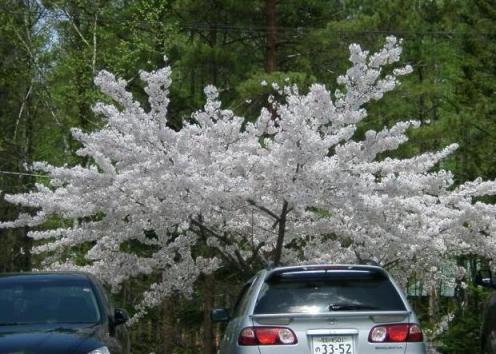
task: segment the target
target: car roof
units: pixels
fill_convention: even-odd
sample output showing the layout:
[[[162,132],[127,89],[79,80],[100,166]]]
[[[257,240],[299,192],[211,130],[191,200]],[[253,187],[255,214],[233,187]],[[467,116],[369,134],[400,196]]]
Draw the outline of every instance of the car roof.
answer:
[[[94,278],[90,273],[80,272],[72,272],[68,271],[58,272],[52,271],[54,272],[29,272],[7,273],[0,273],[0,282],[8,281],[7,282],[19,280],[27,281],[31,281],[46,280],[44,281],[53,280],[61,281],[66,280],[93,280]]]

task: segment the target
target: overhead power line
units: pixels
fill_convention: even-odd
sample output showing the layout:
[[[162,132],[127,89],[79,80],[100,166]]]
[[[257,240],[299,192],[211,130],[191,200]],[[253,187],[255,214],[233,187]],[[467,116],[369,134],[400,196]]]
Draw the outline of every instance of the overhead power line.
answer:
[[[422,31],[400,30],[336,30],[326,27],[321,27],[299,26],[293,27],[281,26],[277,26],[277,31],[282,32],[294,32],[325,31],[327,30],[337,34],[366,35],[396,35],[400,36],[404,35],[425,36],[496,36],[496,32],[470,32],[448,31]],[[268,26],[240,26],[225,24],[216,24],[212,26],[204,23],[192,23],[180,25],[178,26],[185,29],[200,29],[209,30],[213,29],[221,31],[241,31],[264,32],[270,31]]]
[[[496,32],[475,32],[447,31],[421,31],[396,29],[388,30],[337,30],[326,27],[298,26],[277,26],[278,33],[306,33],[314,31],[327,31],[340,35],[375,35],[379,36],[394,35],[401,37],[409,36],[424,37],[496,37]],[[254,26],[243,25],[221,24],[223,23],[210,24],[199,22],[191,22],[193,23],[176,24],[179,29],[186,30],[210,30],[214,29],[220,32],[236,32],[267,33],[270,27],[253,25]],[[101,25],[112,25],[117,23],[128,26],[133,24],[144,26],[165,24],[163,21],[154,19],[148,20],[140,20],[118,19],[112,20],[101,18],[97,21]],[[81,17],[78,22],[93,25],[95,18],[87,18]],[[61,21],[66,21],[66,17],[52,14],[51,18]],[[19,14],[17,15],[25,14],[21,11],[7,11],[3,12],[12,15]]]
[[[0,171],[0,174],[9,175],[29,176],[35,177],[50,178],[50,177],[46,175],[34,174],[18,172],[10,171]]]

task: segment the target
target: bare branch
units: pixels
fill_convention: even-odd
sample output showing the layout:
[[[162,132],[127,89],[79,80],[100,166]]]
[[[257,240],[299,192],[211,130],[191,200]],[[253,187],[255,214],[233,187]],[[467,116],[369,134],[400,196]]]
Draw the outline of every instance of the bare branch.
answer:
[[[93,26],[93,48],[92,67],[92,71],[94,75],[96,72],[96,66],[97,46],[97,27],[98,13],[96,12],[95,14]]]
[[[31,81],[29,88],[22,102],[18,115],[15,127],[14,136],[14,140],[16,140],[19,123],[22,117],[25,107],[30,96],[33,88],[33,81]]]
[[[259,259],[262,263],[266,263],[265,259],[263,259],[260,253],[259,253],[262,247],[264,247],[266,243],[264,242],[259,243],[257,246],[258,247],[252,248],[252,255],[248,261],[247,262],[248,264],[252,264],[256,259]]]
[[[60,9],[65,15],[69,20],[71,24],[74,29],[85,45],[89,48],[91,48],[91,46],[90,44],[83,35],[78,27],[75,23],[74,20],[70,14],[64,9]]]
[[[26,50],[31,60],[31,64],[43,80],[39,80],[37,83],[37,87],[40,84],[47,97],[46,99],[43,95],[40,95],[45,105],[50,112],[57,126],[62,130],[63,126],[55,111],[52,104],[47,100],[54,101],[48,89],[44,83],[46,83],[45,75],[44,71],[40,68],[38,64],[35,56],[31,49],[30,45],[24,40],[17,30],[14,30],[16,36]],[[63,133],[64,149],[66,157],[69,152],[69,144],[65,135]]]
[[[197,226],[200,230],[202,232],[206,231],[223,242],[228,245],[232,245],[233,244],[231,240],[230,240],[224,235],[219,234],[219,233],[214,231],[206,226],[200,221],[202,220],[196,220],[193,218],[189,219],[193,225]]]
[[[243,258],[241,254],[237,248],[234,252],[237,259],[242,269],[243,268],[247,269],[249,268]]]
[[[288,213],[288,202],[284,199],[282,210],[279,219],[278,237],[277,239],[275,252],[274,259],[274,263],[276,266],[279,265],[282,254],[282,249],[284,242],[286,227],[286,217]]]
[[[254,206],[263,211],[278,221],[280,220],[279,216],[274,213],[265,207],[263,206],[258,205],[254,200],[250,199],[247,200],[247,201],[250,205]]]
[[[388,269],[388,268],[393,267],[401,261],[400,257],[390,261],[382,265],[383,268]]]

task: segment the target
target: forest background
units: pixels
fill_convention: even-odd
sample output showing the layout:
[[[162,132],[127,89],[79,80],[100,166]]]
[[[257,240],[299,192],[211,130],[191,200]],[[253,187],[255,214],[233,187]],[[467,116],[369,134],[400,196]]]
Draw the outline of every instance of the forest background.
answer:
[[[171,89],[170,126],[180,130],[182,120],[201,107],[204,87],[210,83],[219,87],[222,101],[239,115],[254,119],[267,100],[270,88],[259,84],[263,81],[280,82],[287,77],[305,87],[314,82],[322,82],[332,89],[336,79],[347,68],[348,44],[357,43],[370,50],[379,49],[387,35],[404,38],[402,62],[413,65],[414,72],[402,80],[402,85],[378,103],[367,106],[370,117],[363,128],[379,129],[400,120],[413,119],[431,123],[410,133],[410,141],[394,153],[401,157],[441,148],[456,141],[461,147],[444,164],[443,168],[453,171],[458,184],[479,177],[492,180],[496,178],[496,61],[496,3],[490,0],[121,0],[0,0],[0,191],[8,193],[28,192],[40,178],[26,172],[25,165],[35,161],[46,161],[55,165],[85,163],[75,153],[78,146],[70,137],[70,128],[79,127],[84,131],[97,130],[103,123],[90,109],[101,97],[93,82],[94,75],[101,69],[106,69],[127,80],[131,91],[139,98],[142,93],[142,85],[137,79],[138,69],[151,70],[164,65],[164,54],[172,67],[174,80]],[[242,283],[253,274],[224,268],[199,280],[192,298],[171,297],[131,328],[133,353],[215,353],[223,328],[210,322],[209,313],[213,307],[231,307]],[[470,285],[467,289],[457,288],[452,296],[443,296],[442,283],[437,293],[427,294],[415,283],[411,299],[424,327],[429,330],[440,351],[446,353],[476,353],[481,310],[486,293]],[[33,241],[26,237],[27,229],[0,230],[0,272],[31,270],[39,264],[39,259],[29,253]],[[154,279],[145,276],[126,282],[115,298],[117,303],[132,312],[140,294]],[[20,210],[2,199],[0,203],[0,220],[13,220]],[[467,257],[455,261],[473,270],[480,259]]]

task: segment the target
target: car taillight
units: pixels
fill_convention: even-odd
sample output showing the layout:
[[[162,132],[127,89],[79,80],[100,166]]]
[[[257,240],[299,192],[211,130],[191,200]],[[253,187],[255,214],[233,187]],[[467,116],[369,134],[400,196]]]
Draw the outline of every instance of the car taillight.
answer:
[[[370,332],[369,337],[369,342],[376,343],[399,342],[423,342],[423,335],[420,326],[416,324],[391,324],[389,325],[383,325],[374,327]]]
[[[239,345],[247,346],[256,345],[282,345],[295,344],[297,343],[297,339],[294,333],[291,329],[282,327],[245,327],[240,333],[238,341]]]
[[[244,328],[241,332],[239,337],[238,342],[241,345],[257,345],[258,343],[255,332],[253,328],[249,327],[250,328]]]
[[[413,342],[422,342],[423,340],[423,334],[421,329],[419,325],[413,324],[411,326],[410,324],[409,332],[408,341]]]

